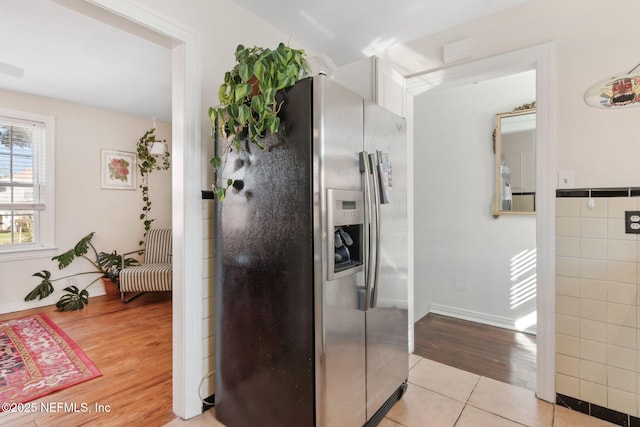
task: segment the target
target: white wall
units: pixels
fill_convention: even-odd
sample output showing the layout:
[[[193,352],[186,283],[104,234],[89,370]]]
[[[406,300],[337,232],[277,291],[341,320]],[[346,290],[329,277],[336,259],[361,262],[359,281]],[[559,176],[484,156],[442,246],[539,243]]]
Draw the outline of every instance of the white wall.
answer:
[[[511,258],[521,252],[535,249],[535,216],[505,215],[495,220],[490,212],[495,182],[492,142],[495,114],[511,111],[515,107],[535,100],[535,71],[444,90],[428,91],[414,99],[415,241],[415,320],[419,319],[431,310],[439,312],[446,310],[479,321],[513,327],[516,320],[536,310],[534,299],[512,309],[510,302],[512,287],[518,282],[511,280]]]
[[[234,50],[238,44],[275,48],[281,41],[295,48],[303,48],[309,56],[314,55],[311,51],[302,46],[288,34],[284,33],[229,0],[190,0],[187,7],[184,2],[178,2],[171,0],[138,0],[137,3],[166,17],[197,34],[201,41],[202,83],[202,136],[203,146],[207,151],[203,155],[204,174],[203,179],[203,189],[210,189],[213,171],[208,162],[213,155],[213,141],[211,137],[211,124],[207,115],[208,107],[218,105],[218,90],[223,81],[224,73],[235,64]]]
[[[467,37],[471,39],[472,60],[488,57],[551,41],[555,42],[557,60],[555,106],[557,114],[552,125],[557,141],[556,153],[557,170],[575,170],[575,187],[591,187],[640,185],[640,176],[637,172],[637,160],[640,156],[640,145],[637,141],[634,123],[638,114],[638,109],[610,111],[588,107],[583,101],[584,92],[596,82],[627,72],[638,63],[634,39],[638,31],[631,25],[622,24],[612,27],[610,23],[615,20],[603,4],[595,1],[568,0],[560,2],[553,0],[529,0],[527,3],[389,50],[382,57],[402,66],[408,74],[442,66],[442,45]],[[622,12],[635,10],[638,4],[633,0],[620,0],[615,2],[615,9]],[[557,174],[553,171],[552,182],[557,182]]]
[[[386,62],[375,56],[363,58],[337,68],[332,73],[328,74],[330,78],[358,94],[367,100],[377,103],[392,112],[402,117],[406,117],[405,103],[406,95],[404,76],[390,63]]]
[[[55,116],[56,124],[56,243],[60,253],[72,248],[78,240],[93,231],[96,233],[92,241],[98,250],[108,252],[115,250],[121,253],[137,249],[145,228],[139,218],[143,204],[140,189],[128,190],[110,190],[101,188],[100,170],[101,148],[135,153],[137,140],[154,125],[151,118],[138,117],[0,89],[0,107],[10,109]],[[31,275],[46,268],[56,278],[74,271],[86,271],[79,261],[62,271],[58,271],[57,264],[46,258],[0,262],[0,314],[55,303],[67,283],[55,282],[56,293],[41,301],[23,302],[24,296],[40,282]],[[150,175],[149,190],[152,203],[151,218],[156,218],[153,227],[171,226],[171,170],[165,171],[155,171]],[[156,136],[171,143],[171,124],[156,122]],[[90,297],[105,293],[101,283],[96,283],[89,288]],[[87,285],[91,281],[88,277],[77,279],[77,286]]]

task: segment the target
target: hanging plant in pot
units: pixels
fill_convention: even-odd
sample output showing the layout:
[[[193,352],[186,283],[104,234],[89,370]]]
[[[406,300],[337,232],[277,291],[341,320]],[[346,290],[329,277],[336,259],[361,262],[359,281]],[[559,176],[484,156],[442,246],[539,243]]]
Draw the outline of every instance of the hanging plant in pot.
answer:
[[[140,188],[142,193],[143,208],[139,218],[143,222],[144,228],[144,232],[143,237],[145,237],[150,229],[154,219],[149,217],[152,203],[149,193],[149,175],[155,170],[168,170],[170,166],[170,154],[166,148],[166,140],[156,140],[155,127],[144,133],[137,143],[138,168],[141,178]],[[158,145],[163,148],[157,153],[154,152],[154,146]],[[138,242],[142,246],[144,243],[144,238]]]
[[[225,73],[224,82],[220,87],[218,94],[220,105],[209,109],[209,115],[215,133],[216,128],[228,142],[219,155],[214,156],[210,161],[216,174],[213,189],[218,200],[223,200],[228,189],[234,185],[234,180],[219,177],[225,166],[228,153],[232,150],[240,152],[243,148],[243,140],[260,148],[265,148],[261,140],[268,133],[276,135],[280,128],[280,119],[278,115],[283,101],[276,98],[279,91],[293,85],[300,79],[310,74],[310,69],[305,52],[300,49],[293,49],[281,43],[275,50],[261,47],[253,47],[247,48],[242,45],[238,45],[235,52],[236,64],[231,70]]]

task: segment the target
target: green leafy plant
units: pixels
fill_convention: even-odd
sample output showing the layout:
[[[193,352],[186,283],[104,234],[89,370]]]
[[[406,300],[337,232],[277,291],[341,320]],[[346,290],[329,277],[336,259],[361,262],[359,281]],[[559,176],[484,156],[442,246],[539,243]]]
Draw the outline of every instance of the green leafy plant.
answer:
[[[67,267],[77,259],[83,259],[92,266],[92,270],[76,273],[53,279],[50,271],[43,270],[32,275],[41,279],[41,283],[34,288],[23,300],[28,301],[45,298],[54,292],[53,282],[78,276],[99,274],[88,285],[81,289],[74,285],[64,288],[65,293],[56,304],[57,311],[72,311],[82,309],[89,301],[87,288],[102,278],[108,278],[115,283],[123,266],[137,265],[138,260],[134,258],[126,258],[120,255],[115,251],[109,253],[103,252],[98,252],[91,241],[95,233],[93,232],[83,238],[71,249],[51,259],[58,262],[58,268],[61,270]]]
[[[151,148],[155,142],[159,142],[166,143],[166,140],[156,140],[155,131],[155,127],[145,132],[145,133],[139,140],[137,144],[138,167],[141,177],[140,187],[142,194],[143,206],[140,218],[144,225],[144,237],[146,236],[151,227],[151,224],[154,220],[149,215],[152,203],[149,194],[149,189],[148,178],[150,173],[155,170],[167,170],[170,166],[170,154],[168,151],[161,155],[151,155]],[[138,243],[142,246],[144,243],[144,238]]]
[[[209,115],[215,132],[216,124],[220,133],[230,142],[222,151],[222,156],[216,155],[210,161],[216,173],[214,190],[219,200],[223,200],[229,187],[235,182],[230,179],[225,180],[218,176],[224,168],[229,151],[233,149],[239,152],[242,148],[242,141],[246,135],[247,140],[264,150],[264,146],[260,139],[268,133],[277,134],[280,127],[280,119],[278,115],[283,102],[276,97],[278,91],[293,85],[300,79],[308,75],[310,71],[305,52],[300,49],[293,49],[281,43],[273,50],[268,48],[237,46],[235,53],[236,65],[225,73],[223,84],[219,88],[218,97],[220,102],[219,106],[209,108]]]

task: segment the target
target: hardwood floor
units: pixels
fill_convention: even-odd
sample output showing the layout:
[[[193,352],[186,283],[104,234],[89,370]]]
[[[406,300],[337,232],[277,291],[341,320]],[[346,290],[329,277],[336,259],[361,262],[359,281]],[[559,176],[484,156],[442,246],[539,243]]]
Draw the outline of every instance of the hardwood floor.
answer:
[[[70,412],[0,413],[0,426],[77,426],[81,425],[130,426],[161,426],[175,419],[172,409],[171,361],[172,357],[171,322],[172,318],[170,293],[148,293],[126,305],[119,300],[104,296],[92,298],[89,305],[80,311],[67,313],[56,312],[53,306],[0,315],[0,321],[42,311],[72,338],[100,370],[104,376],[51,394],[35,401],[74,404],[86,403],[93,409],[96,404],[109,406],[109,412],[74,413]],[[439,315],[429,314],[415,323],[415,354],[451,366],[535,391],[535,336],[511,331]]]
[[[103,376],[54,393],[34,401],[74,404],[86,403],[92,410],[96,404],[109,406],[109,412],[68,412],[0,413],[0,426],[78,426],[82,425],[127,426],[161,426],[177,417],[172,413],[172,314],[170,293],[148,293],[126,305],[118,299],[105,296],[91,298],[89,305],[80,311],[64,313],[55,311],[54,306],[0,315],[0,321],[34,313],[43,312],[72,338],[100,370]]]
[[[440,315],[430,313],[415,323],[415,354],[457,368],[500,381],[535,391],[536,385],[536,336],[532,335]]]

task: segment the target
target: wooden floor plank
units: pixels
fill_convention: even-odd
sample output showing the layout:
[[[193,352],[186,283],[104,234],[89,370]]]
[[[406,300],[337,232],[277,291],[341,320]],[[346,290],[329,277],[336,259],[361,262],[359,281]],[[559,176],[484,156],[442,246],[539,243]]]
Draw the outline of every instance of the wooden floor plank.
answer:
[[[57,312],[53,306],[0,315],[2,320],[43,312],[73,340],[100,370],[104,376],[54,393],[34,401],[38,406],[57,403],[76,404],[80,409],[85,403],[91,412],[48,412],[39,410],[35,413],[0,413],[0,425],[43,426],[161,426],[176,418],[172,411],[172,314],[170,293],[148,293],[126,305],[119,300],[105,296],[92,298],[89,305],[80,311],[67,313]],[[104,412],[96,411],[96,404],[102,405]]]
[[[536,389],[536,335],[523,333],[440,315],[430,313],[415,323],[415,354],[451,366],[493,379],[532,390]]]

